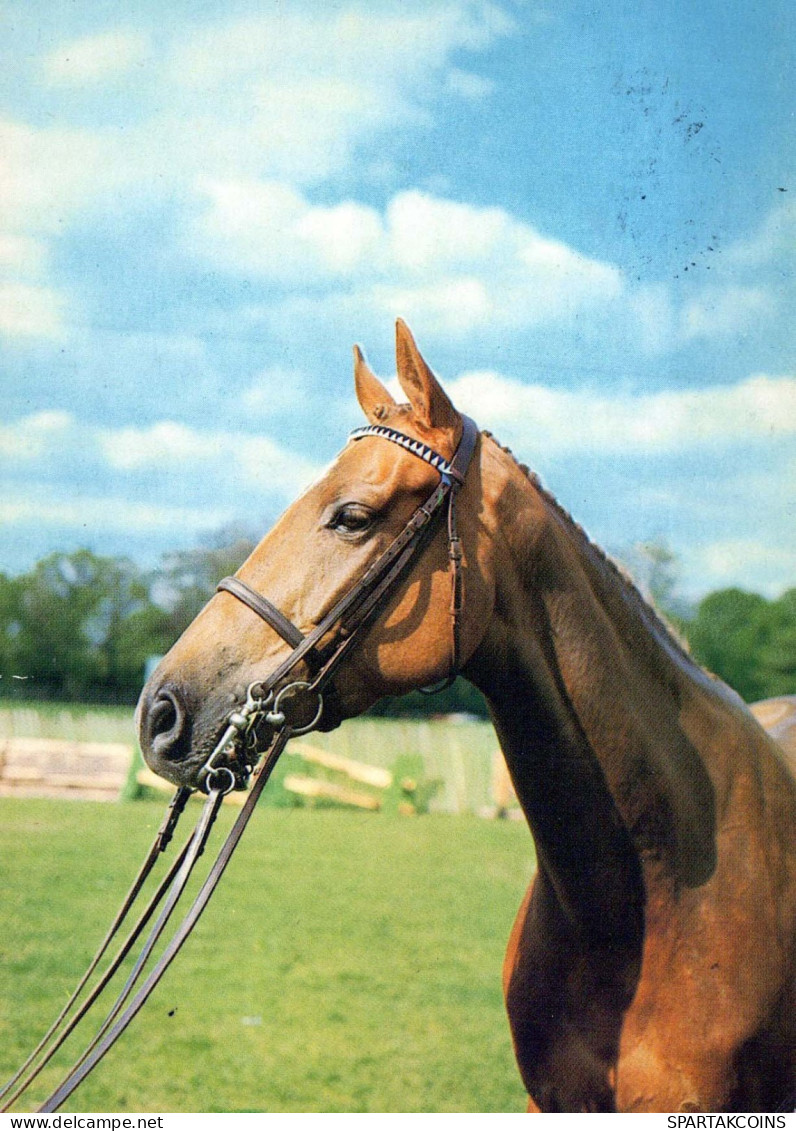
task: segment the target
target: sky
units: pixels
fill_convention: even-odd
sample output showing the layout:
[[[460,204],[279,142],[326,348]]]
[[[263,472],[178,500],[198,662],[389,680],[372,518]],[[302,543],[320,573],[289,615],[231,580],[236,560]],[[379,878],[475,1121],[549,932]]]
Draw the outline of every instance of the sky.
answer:
[[[796,358],[796,190],[794,141],[796,8],[785,0],[729,5],[711,0],[539,0],[190,0],[0,0],[0,571],[22,573],[47,553],[84,547],[154,566],[163,553],[204,543],[226,527],[262,534],[362,421],[353,393],[351,347],[356,341],[385,381],[394,378],[394,322],[403,316],[457,406],[513,449],[602,547],[626,561],[640,542],[664,543],[676,554],[680,592],[688,600],[732,584],[773,597],[796,584]]]

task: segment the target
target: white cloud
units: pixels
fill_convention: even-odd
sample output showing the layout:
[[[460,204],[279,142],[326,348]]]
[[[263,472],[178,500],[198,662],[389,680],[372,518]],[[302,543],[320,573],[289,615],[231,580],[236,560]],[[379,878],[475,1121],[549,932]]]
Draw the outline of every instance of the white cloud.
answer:
[[[424,336],[432,337],[425,329],[432,323],[436,335],[456,336],[489,326],[496,330],[500,325],[494,295],[496,280],[491,280],[491,286],[483,279],[466,274],[411,284],[377,285],[359,297],[359,305],[370,308],[378,318],[392,320],[397,311],[414,325],[424,326]],[[538,307],[528,321],[544,320],[544,310],[540,320]]]
[[[507,261],[517,260],[534,248],[540,238],[533,230],[513,220],[509,214],[498,208],[478,208],[416,191],[399,193],[389,204],[387,218],[392,262],[399,268],[412,273],[426,275],[431,269],[444,273],[483,264],[485,260],[494,260],[500,267]]]
[[[301,490],[318,474],[319,464],[282,446],[267,435],[250,431],[246,432],[195,429],[173,420],[162,420],[144,427],[103,427],[79,420],[67,412],[53,410],[33,414],[0,426],[0,456],[11,470],[24,463],[26,477],[35,472],[59,471],[77,464],[90,474],[113,472],[135,475],[141,472],[158,472],[173,478],[175,474],[189,478],[200,475],[211,480],[234,480],[243,485],[257,487],[288,500]]]
[[[678,335],[677,322],[670,288],[662,283],[638,287],[630,297],[630,309],[637,324],[641,347],[646,353],[657,354],[671,347]]]
[[[50,252],[48,240],[62,233],[77,211],[106,192],[115,178],[113,162],[109,161],[99,138],[86,130],[34,129],[22,124],[0,119],[0,264],[6,280],[0,287],[0,334],[13,339],[56,338],[64,333],[70,301],[63,289],[49,284]]]
[[[205,181],[203,188],[209,204],[186,241],[193,253],[237,273],[251,274],[287,286],[311,276],[316,285],[344,282],[356,289],[342,300],[370,314],[392,318],[398,311],[410,320],[433,324],[437,334],[456,334],[482,327],[523,327],[566,316],[590,304],[614,301],[624,289],[619,269],[584,256],[559,241],[551,240],[500,208],[479,208],[412,190],[395,195],[382,213],[350,200],[330,208],[313,206],[295,190],[277,182]],[[333,309],[341,303],[337,287],[329,294],[309,295],[309,303]]]
[[[684,308],[681,314],[681,333],[684,340],[721,335],[736,335],[758,320],[761,316],[772,312],[774,305],[771,295],[760,287],[728,286],[706,290]]]
[[[319,207],[308,209],[298,221],[296,227],[296,236],[314,250],[322,266],[332,276],[344,276],[359,271],[377,268],[383,231],[381,220],[375,210],[351,201],[347,201],[332,207]]]
[[[510,22],[487,0],[447,0],[430,8],[418,0],[409,0],[398,7],[350,4],[311,11],[273,9],[251,18],[162,27],[157,49],[158,70],[148,70],[138,100],[134,89],[126,92],[128,119],[123,125],[90,129],[0,120],[0,256],[28,285],[47,261],[46,239],[62,234],[78,215],[91,209],[160,198],[183,206],[202,179],[279,180],[286,186],[313,183],[350,170],[361,145],[396,124],[426,124],[437,99],[446,95],[446,81],[455,52],[480,50],[508,31]],[[102,85],[152,61],[152,40],[125,27],[62,43],[39,60],[40,69],[51,85],[100,89]],[[310,247],[309,267],[343,274],[363,262],[372,218],[361,206],[348,204],[307,214],[303,205],[290,241],[284,233],[275,250],[300,259],[302,246]],[[16,313],[7,324],[33,334],[38,324],[51,334],[56,320],[45,320],[41,294],[38,316]]]
[[[481,49],[509,30],[510,24],[498,9],[483,0],[451,0],[429,6],[414,0],[398,7],[377,5],[316,6],[312,12],[279,9],[253,17],[205,25],[184,38],[172,50],[167,81],[172,97],[172,112],[162,119],[173,134],[171,152],[182,156],[185,137],[202,152],[205,173],[279,178],[296,184],[313,183],[349,166],[358,144],[388,126],[429,121],[429,107],[444,87],[454,51]]]
[[[287,285],[306,282],[307,278],[345,278],[366,268],[371,256],[377,255],[383,239],[381,220],[375,210],[348,201],[333,207],[311,207],[296,190],[284,183],[225,181],[203,178],[198,185],[210,205],[196,223],[186,243],[191,252],[201,258],[207,257],[236,273],[244,273]]]
[[[204,25],[183,39],[172,55],[172,75],[178,84],[215,92],[256,82],[292,83],[298,72],[311,80],[314,76],[343,76],[361,89],[380,86],[384,89],[410,85],[432,69],[446,68],[451,53],[458,49],[480,50],[511,29],[510,19],[497,6],[483,0],[442,0],[431,6],[419,0],[408,0],[400,5],[358,4],[335,5],[303,12],[296,7]]]
[[[781,255],[792,258],[796,249],[796,203],[786,199],[783,203],[772,209],[756,232],[749,237],[734,244],[726,251],[726,258],[735,266],[747,268],[755,268],[766,265]]]
[[[700,578],[704,590],[740,585],[773,598],[779,595],[787,586],[792,586],[796,575],[796,546],[782,545],[767,539],[742,537],[715,540],[691,550],[687,556],[689,569]]]
[[[258,373],[241,395],[241,403],[247,412],[259,418],[267,418],[288,413],[295,413],[297,404],[308,400],[310,393],[304,375],[297,371],[276,366],[268,368]]]
[[[193,531],[221,525],[230,518],[228,512],[222,508],[173,506],[134,502],[128,498],[110,495],[94,497],[83,495],[77,498],[69,494],[53,499],[52,495],[47,499],[25,497],[24,493],[15,492],[13,498],[0,499],[0,522],[12,525],[35,524],[60,529],[93,527],[121,532],[168,530]]]
[[[188,475],[194,473],[209,477],[233,474],[243,478],[248,485],[261,486],[288,499],[305,487],[317,475],[318,467],[309,460],[285,449],[266,436],[230,432],[197,430],[173,421],[161,421],[144,428],[132,427],[97,431],[96,439],[106,461],[112,468],[122,471],[160,470],[165,471],[176,469]]]
[[[3,227],[7,232],[58,233],[74,212],[93,201],[116,183],[114,168],[102,134],[86,130],[30,127],[20,122],[0,120],[0,152],[4,156],[0,168],[0,216]]]
[[[418,0],[409,0],[399,6],[349,3],[306,11],[277,7],[251,18],[164,25],[158,29],[157,69],[148,72],[139,100],[133,90],[126,92],[124,129],[76,129],[36,128],[17,122],[0,131],[0,148],[10,168],[18,206],[30,221],[45,207],[48,213],[76,196],[84,204],[119,191],[172,196],[175,185],[186,195],[191,181],[200,176],[281,180],[302,186],[349,170],[360,145],[396,124],[428,124],[438,98],[449,96],[447,80],[455,53],[481,50],[511,30],[509,20],[487,0],[445,0],[430,7]],[[151,61],[151,41],[137,32],[122,27],[62,44],[39,60],[45,74],[59,84],[96,84]]]
[[[796,377],[756,375],[734,385],[647,394],[600,394],[589,391],[570,391],[519,383],[491,371],[467,373],[446,385],[455,404],[512,443],[521,443],[527,451],[557,453],[569,450],[601,452],[673,452],[693,448],[796,436]]]
[[[104,428],[58,410],[30,415],[0,426],[0,456],[5,478],[0,495],[0,521],[21,526],[33,522],[56,528],[98,528],[115,531],[202,530],[231,521],[247,500],[258,499],[266,509],[288,504],[318,475],[320,465],[298,453],[291,452],[264,434],[200,430],[167,419],[145,427]],[[196,505],[204,496],[206,505]]]
[[[62,296],[52,288],[24,283],[11,282],[0,284],[0,334],[13,338],[59,338],[64,332],[63,312],[65,303]]]
[[[59,442],[72,425],[72,418],[69,413],[53,410],[30,415],[11,425],[0,425],[0,456],[15,462],[39,459],[46,451]]]
[[[447,78],[447,87],[455,94],[472,101],[480,100],[488,96],[494,89],[495,84],[492,80],[468,71],[452,68],[449,72]]]
[[[28,236],[0,232],[0,270],[12,274],[22,274],[32,276],[40,275],[48,260],[47,249],[41,241]]]
[[[195,431],[183,424],[170,421],[162,421],[145,428],[131,427],[105,430],[99,434],[99,442],[109,466],[126,471],[152,466],[184,465],[188,463],[195,463],[203,453],[202,441]],[[207,447],[205,454],[211,458],[218,455],[218,440]]]
[[[43,61],[44,73],[49,82],[55,85],[80,86],[100,83],[128,72],[145,61],[149,51],[148,39],[139,33],[127,30],[114,30],[79,38],[60,45],[46,56]]]
[[[689,344],[700,339],[735,338],[772,324],[775,317],[787,318],[785,311],[790,301],[793,257],[796,246],[796,204],[786,199],[772,210],[749,236],[732,244],[712,259],[712,285],[693,290],[695,279],[691,275],[688,289],[683,289],[685,300],[676,311],[670,295],[658,304],[658,345],[662,348]]]

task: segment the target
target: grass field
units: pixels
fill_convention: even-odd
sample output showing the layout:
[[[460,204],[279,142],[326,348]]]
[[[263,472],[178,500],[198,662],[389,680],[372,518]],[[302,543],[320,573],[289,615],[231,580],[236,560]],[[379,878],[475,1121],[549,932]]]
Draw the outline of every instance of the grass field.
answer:
[[[205,916],[148,1004],[118,1045],[63,1109],[72,1111],[461,1112],[520,1112],[525,1102],[512,1054],[500,989],[500,965],[511,923],[531,871],[532,845],[524,824],[445,815],[405,818],[327,810],[272,809],[258,811]],[[0,943],[0,1073],[5,1079],[33,1046],[82,972],[137,867],[164,809],[163,803],[107,804],[0,800],[0,877],[2,900]],[[30,1102],[42,1099],[58,1074],[48,1069]],[[80,1051],[70,1042],[57,1059],[62,1068]],[[215,843],[234,815],[224,810]]]

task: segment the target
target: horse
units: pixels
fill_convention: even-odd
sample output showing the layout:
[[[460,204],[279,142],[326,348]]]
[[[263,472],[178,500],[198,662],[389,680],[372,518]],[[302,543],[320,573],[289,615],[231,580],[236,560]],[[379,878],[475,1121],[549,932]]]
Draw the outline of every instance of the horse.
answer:
[[[229,713],[257,680],[271,674],[277,693],[313,686],[302,637],[337,657],[327,699],[304,704],[304,728],[331,729],[374,703],[461,674],[483,693],[537,852],[537,869],[511,932],[503,973],[506,1006],[519,1071],[533,1112],[775,1111],[788,1103],[796,1088],[796,781],[783,751],[734,692],[702,669],[624,573],[589,538],[535,476],[488,432],[472,432],[425,361],[407,325],[396,326],[397,378],[407,402],[396,401],[355,346],[353,381],[367,422],[314,483],[292,504],[231,580],[219,590],[163,659],[142,692],[137,714],[141,747],[149,767],[176,784],[197,788],[212,762]],[[437,523],[396,584],[381,585],[383,602],[348,642],[346,624],[331,615],[424,511],[423,499],[457,474],[455,521]],[[465,474],[453,467],[467,435],[472,448]]]

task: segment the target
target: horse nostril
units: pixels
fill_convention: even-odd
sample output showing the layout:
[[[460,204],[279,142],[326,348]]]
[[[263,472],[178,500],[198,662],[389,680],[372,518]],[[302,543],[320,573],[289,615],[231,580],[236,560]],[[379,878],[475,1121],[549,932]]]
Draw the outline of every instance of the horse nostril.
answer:
[[[184,742],[186,727],[186,712],[178,696],[172,691],[161,689],[152,703],[147,717],[148,745],[153,755],[158,758],[177,761],[185,757],[188,752],[188,743]]]
[[[152,707],[150,714],[150,725],[153,737],[157,736],[162,737],[173,731],[179,722],[179,708],[174,697],[170,692],[160,694]]]

